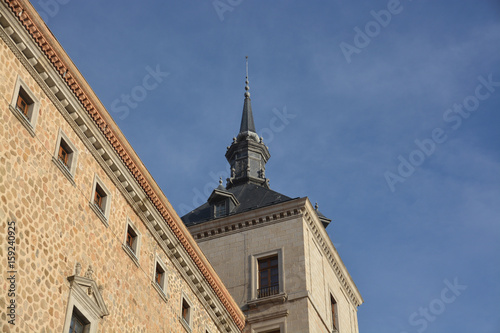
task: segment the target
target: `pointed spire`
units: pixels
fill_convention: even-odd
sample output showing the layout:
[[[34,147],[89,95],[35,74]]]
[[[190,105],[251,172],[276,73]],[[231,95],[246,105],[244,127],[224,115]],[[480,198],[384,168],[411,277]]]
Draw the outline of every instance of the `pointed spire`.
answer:
[[[244,102],[242,118],[240,128],[240,133],[248,132],[250,131],[255,133],[256,132],[254,123],[250,97],[249,87],[248,72],[248,56],[246,56],[246,66],[245,95],[244,93],[245,98]]]
[[[246,65],[245,96],[241,122],[239,133],[228,148],[225,155],[231,167],[231,175],[226,184],[226,189],[243,184],[252,183],[269,189],[268,181],[265,177],[265,165],[270,158],[270,154],[262,139],[258,135],[255,128],[250,98],[248,74],[248,57],[246,57]]]

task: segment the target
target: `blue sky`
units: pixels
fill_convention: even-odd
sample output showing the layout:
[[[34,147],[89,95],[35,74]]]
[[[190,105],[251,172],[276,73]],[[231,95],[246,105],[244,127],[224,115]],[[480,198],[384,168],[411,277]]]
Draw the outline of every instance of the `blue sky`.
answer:
[[[182,1],[36,1],[32,2],[100,98],[180,215],[204,201],[220,176],[229,172],[224,153],[239,128],[244,93],[245,55],[249,55],[250,89],[257,130],[264,138],[272,154],[266,170],[272,189],[292,197],[308,196],[332,222],[327,230],[366,301],[358,310],[360,333],[466,332],[500,333],[500,114],[500,5],[499,1],[386,1],[264,1],[260,0]],[[162,73],[156,79],[146,78],[152,70]],[[121,95],[131,95],[128,105]]]

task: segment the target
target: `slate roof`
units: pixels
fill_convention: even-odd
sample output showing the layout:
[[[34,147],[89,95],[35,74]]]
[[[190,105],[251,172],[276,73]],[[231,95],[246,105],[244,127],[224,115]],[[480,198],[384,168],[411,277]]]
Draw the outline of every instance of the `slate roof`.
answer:
[[[292,198],[258,185],[249,183],[248,183],[233,187],[225,191],[232,193],[236,197],[240,204],[235,209],[229,213],[229,216],[247,211],[253,210],[291,200]],[[211,208],[208,202],[181,217],[182,220],[188,227],[208,221],[212,219]]]
[[[246,97],[244,101],[241,124],[240,125],[240,133],[248,132],[249,131],[256,132],[253,116],[251,104],[251,101],[249,97]]]

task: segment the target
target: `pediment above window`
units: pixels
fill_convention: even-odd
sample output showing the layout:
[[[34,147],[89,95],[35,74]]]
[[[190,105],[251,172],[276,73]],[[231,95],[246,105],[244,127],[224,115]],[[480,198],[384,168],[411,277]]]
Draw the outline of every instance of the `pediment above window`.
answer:
[[[85,305],[86,309],[92,312],[96,317],[101,318],[105,316],[109,315],[109,313],[102,296],[100,288],[97,286],[96,282],[89,277],[85,277],[74,275],[67,278],[70,284],[70,288],[72,293],[79,301]]]

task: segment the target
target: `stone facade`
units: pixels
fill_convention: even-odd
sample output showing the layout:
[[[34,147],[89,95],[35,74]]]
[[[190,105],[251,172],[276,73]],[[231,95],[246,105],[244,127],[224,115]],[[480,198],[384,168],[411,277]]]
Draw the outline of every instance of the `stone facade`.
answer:
[[[333,326],[330,294],[337,301],[337,332],[358,333],[357,309],[363,300],[340,258],[317,214],[307,198],[299,198],[282,203],[190,226],[189,229],[223,280],[226,286],[247,317],[245,332],[252,333],[268,332],[268,330],[276,330],[282,333],[333,332]],[[268,256],[277,252],[280,263],[280,283],[279,294],[260,298],[256,295],[257,283],[257,271],[255,258]]]
[[[28,1],[0,1],[0,264],[2,268],[0,303],[0,331],[5,332],[60,332],[67,329],[72,315],[70,304],[83,304],[78,310],[81,317],[95,312],[98,319],[85,324],[94,332],[240,332],[244,324],[243,315],[198,247],[149,174],[103,107],[97,102],[90,88],[84,84],[73,85],[84,81]],[[35,107],[27,119],[15,108],[20,86]],[[65,167],[57,158],[62,139],[71,153],[71,166]],[[96,183],[105,190],[106,206],[103,213],[94,204]],[[10,254],[8,224],[15,224],[15,231],[9,234],[15,238],[15,263],[7,270]],[[134,254],[126,244],[127,229],[130,224],[134,230],[137,247]],[[157,262],[165,269],[163,292],[154,281]],[[182,318],[182,299],[190,303],[188,323]],[[15,326],[8,322],[13,319],[7,307],[15,300]],[[15,278],[13,283],[6,279],[13,274]],[[14,284],[14,296],[8,292]],[[92,104],[82,97],[87,96]]]

